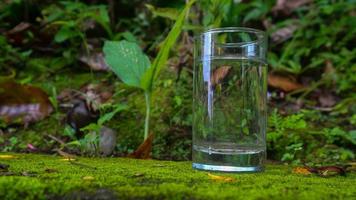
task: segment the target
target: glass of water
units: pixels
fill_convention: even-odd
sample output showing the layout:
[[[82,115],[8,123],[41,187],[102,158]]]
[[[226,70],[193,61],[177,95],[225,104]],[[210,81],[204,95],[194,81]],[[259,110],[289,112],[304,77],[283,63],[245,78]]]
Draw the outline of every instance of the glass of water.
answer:
[[[251,172],[262,171],[266,155],[266,127],[267,71],[266,58],[267,40],[264,31],[247,28],[231,28],[216,28],[204,32],[195,39],[194,56],[193,105],[193,168],[204,170],[235,172]]]

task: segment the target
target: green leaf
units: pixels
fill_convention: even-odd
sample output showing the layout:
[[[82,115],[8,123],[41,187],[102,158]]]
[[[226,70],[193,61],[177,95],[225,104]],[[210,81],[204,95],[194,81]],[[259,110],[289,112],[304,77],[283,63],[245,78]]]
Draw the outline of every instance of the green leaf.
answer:
[[[90,123],[90,124],[80,129],[80,131],[99,131],[101,127],[101,126],[95,123]]]
[[[115,115],[117,113],[128,108],[127,105],[118,105],[115,109],[114,111],[107,113],[99,118],[98,122],[99,126],[103,125],[106,122],[111,120]]]
[[[62,26],[61,28],[56,34],[54,38],[55,42],[60,43],[65,41],[69,39],[70,38],[74,37],[78,35],[78,32],[74,30],[70,27],[66,26]]]
[[[135,43],[124,41],[116,42],[118,41],[106,41],[104,45],[104,49],[103,50],[105,55],[105,59],[108,65],[121,80],[126,84],[131,86],[138,87],[144,89],[141,85],[141,80],[147,69],[149,68],[150,64],[149,58],[144,54],[139,46]]]
[[[126,31],[122,33],[121,36],[126,40],[130,42],[138,43],[138,40],[136,38],[131,32]]]
[[[178,17],[173,27],[169,33],[152,65],[146,72],[143,77],[141,83],[141,87],[145,89],[144,90],[148,91],[152,91],[153,82],[155,78],[157,78],[158,75],[161,70],[165,65],[168,58],[171,47],[174,45],[177,39],[181,32],[185,19],[186,16],[189,11],[190,8],[195,1],[196,0],[191,0],[185,7]]]
[[[104,6],[100,6],[99,9],[99,14],[101,21],[105,22],[106,23],[110,23],[110,19],[107,8]]]
[[[145,5],[153,14],[155,18],[157,16],[167,18],[172,20],[176,20],[178,18],[179,14],[178,10],[174,8],[157,8],[152,5],[148,4],[145,4]]]

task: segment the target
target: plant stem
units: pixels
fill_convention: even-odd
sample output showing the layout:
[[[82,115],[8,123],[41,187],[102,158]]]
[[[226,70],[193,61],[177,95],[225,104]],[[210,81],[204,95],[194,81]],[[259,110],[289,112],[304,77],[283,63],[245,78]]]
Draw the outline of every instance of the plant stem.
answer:
[[[145,92],[146,109],[145,127],[144,136],[144,139],[145,141],[148,136],[149,130],[149,126],[150,112],[151,96],[150,92]]]

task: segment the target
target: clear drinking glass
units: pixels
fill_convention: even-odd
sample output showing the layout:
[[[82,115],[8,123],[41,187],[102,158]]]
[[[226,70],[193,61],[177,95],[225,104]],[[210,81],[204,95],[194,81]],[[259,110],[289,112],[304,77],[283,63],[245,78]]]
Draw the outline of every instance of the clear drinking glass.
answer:
[[[208,30],[195,39],[194,56],[193,105],[193,168],[205,170],[236,172],[247,172],[262,171],[266,153],[266,142],[265,138],[266,128],[267,69],[266,60],[267,39],[264,32],[248,28],[220,28]]]

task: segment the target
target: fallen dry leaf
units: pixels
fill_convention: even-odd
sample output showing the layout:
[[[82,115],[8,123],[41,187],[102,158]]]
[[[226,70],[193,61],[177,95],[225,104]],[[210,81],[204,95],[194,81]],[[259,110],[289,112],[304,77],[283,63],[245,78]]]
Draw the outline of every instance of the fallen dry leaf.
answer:
[[[13,28],[5,33],[9,41],[10,42],[16,45],[22,45],[26,37],[26,35],[25,33],[31,28],[31,24],[26,22],[21,22]]]
[[[18,157],[11,155],[0,155],[0,159],[13,159]]]
[[[313,173],[311,171],[310,173],[309,167],[295,167],[292,171],[292,173],[296,174],[309,175]]]
[[[231,68],[231,66],[220,66],[219,68],[215,69],[211,78],[212,85],[213,87],[218,84],[226,77],[229,72]]]
[[[346,175],[346,171],[343,167],[335,166],[321,166],[323,167],[318,167],[317,170],[319,176],[326,177],[334,176],[338,175],[342,175],[342,176]]]
[[[30,26],[31,28],[31,24],[30,24],[26,22],[22,22],[20,23],[6,33],[7,34],[14,34],[27,30]]]
[[[279,29],[272,33],[271,36],[272,41],[277,44],[285,41],[292,37],[294,32],[297,28],[297,26],[293,24],[291,24],[287,26]]]
[[[343,167],[337,166],[331,166],[313,167],[308,167],[304,166],[306,167],[295,167],[292,171],[292,173],[305,175],[316,174],[322,177],[328,177],[332,176],[341,175],[343,176],[346,175],[346,171]]]
[[[208,173],[209,178],[212,180],[222,182],[235,182],[236,180],[236,179],[232,177],[222,176],[214,175],[210,173]]]
[[[299,7],[309,3],[313,1],[314,0],[277,0],[277,1],[276,5],[272,8],[272,11],[275,13],[281,12],[286,15],[288,15],[292,13],[292,11]]]
[[[150,154],[152,149],[152,144],[154,136],[152,133],[151,133],[141,145],[132,153],[127,156],[131,158],[144,159],[148,159],[150,158]]]
[[[274,88],[280,89],[286,92],[289,92],[303,88],[303,85],[302,85],[294,80],[286,76],[284,76],[273,74],[269,73],[271,74],[268,74],[268,85]]]
[[[319,101],[321,107],[331,107],[335,105],[336,103],[336,98],[332,93],[328,91],[323,91],[325,92],[321,92],[318,97],[318,101]]]
[[[94,71],[109,71],[109,68],[104,59],[104,56],[102,52],[94,52],[94,53],[87,55],[89,54],[84,54],[79,57],[79,60],[84,63],[91,69]]]
[[[1,83],[0,84],[0,117],[4,122],[8,124],[17,123],[21,123],[27,125],[32,122],[35,122],[41,120],[49,115],[53,110],[53,108],[48,98],[48,95],[40,88],[28,85],[22,85],[17,83],[13,81],[6,81]]]

